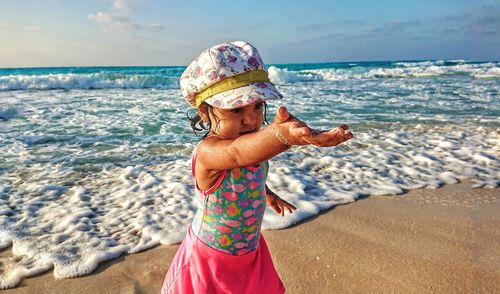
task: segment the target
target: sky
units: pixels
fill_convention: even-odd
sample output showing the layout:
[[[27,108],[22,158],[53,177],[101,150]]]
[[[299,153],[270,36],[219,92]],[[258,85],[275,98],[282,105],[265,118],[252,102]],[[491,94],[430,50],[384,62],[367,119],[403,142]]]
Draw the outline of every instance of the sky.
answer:
[[[226,0],[155,0],[0,0],[0,67],[103,66],[151,66],[186,65],[203,50],[213,45],[232,40],[245,40],[257,47],[266,63],[294,63],[397,60],[452,60],[461,59],[477,61],[500,61],[500,0],[351,0],[347,1],[339,0],[254,0],[250,1]]]

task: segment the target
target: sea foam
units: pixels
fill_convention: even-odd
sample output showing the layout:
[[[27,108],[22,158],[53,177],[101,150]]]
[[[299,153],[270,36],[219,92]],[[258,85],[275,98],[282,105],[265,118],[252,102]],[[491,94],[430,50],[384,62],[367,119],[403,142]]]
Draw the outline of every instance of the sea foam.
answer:
[[[70,74],[25,75],[0,76],[0,91],[25,90],[43,90],[66,89],[101,89],[112,88],[131,89],[154,88],[164,89],[173,88],[179,88],[178,79],[169,76],[153,75],[133,75],[106,73],[80,74]]]

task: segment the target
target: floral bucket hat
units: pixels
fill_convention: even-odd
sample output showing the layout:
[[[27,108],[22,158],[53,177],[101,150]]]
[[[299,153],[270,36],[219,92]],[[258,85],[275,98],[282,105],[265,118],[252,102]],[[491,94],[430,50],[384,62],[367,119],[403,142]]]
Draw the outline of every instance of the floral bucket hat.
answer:
[[[192,106],[197,108],[204,102],[216,107],[224,109],[232,109],[241,107],[260,101],[282,99],[282,95],[269,80],[267,71],[257,49],[245,41],[236,41],[219,44],[204,51],[194,60],[190,63],[181,76],[180,80],[181,90],[186,101]]]

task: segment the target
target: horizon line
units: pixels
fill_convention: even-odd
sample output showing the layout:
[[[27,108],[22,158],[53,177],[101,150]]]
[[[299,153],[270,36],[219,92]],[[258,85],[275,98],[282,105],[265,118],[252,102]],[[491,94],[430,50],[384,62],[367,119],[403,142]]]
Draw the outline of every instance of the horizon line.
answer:
[[[500,62],[500,60],[483,60],[461,59],[455,59],[405,59],[383,60],[363,60],[341,61],[328,61],[306,62],[273,63],[264,64],[267,66],[280,65],[295,65],[318,64],[338,64],[351,63],[388,62],[419,62],[430,61],[434,62],[438,61],[453,62],[475,62],[479,63],[492,62]],[[4,67],[0,67],[0,69],[40,69],[63,68],[119,68],[142,67],[148,67],[152,68],[157,67],[186,67],[189,65],[71,65],[65,66],[38,66]]]

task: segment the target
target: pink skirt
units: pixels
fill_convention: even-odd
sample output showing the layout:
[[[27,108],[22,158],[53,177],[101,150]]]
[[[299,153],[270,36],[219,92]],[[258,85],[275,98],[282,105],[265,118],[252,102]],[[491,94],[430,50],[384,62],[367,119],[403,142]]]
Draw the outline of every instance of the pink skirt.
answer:
[[[261,234],[259,246],[256,250],[241,256],[237,256],[221,252],[208,246],[198,239],[190,228],[171,264],[161,289],[161,293],[277,293],[285,293],[285,288],[275,269],[267,246]]]

